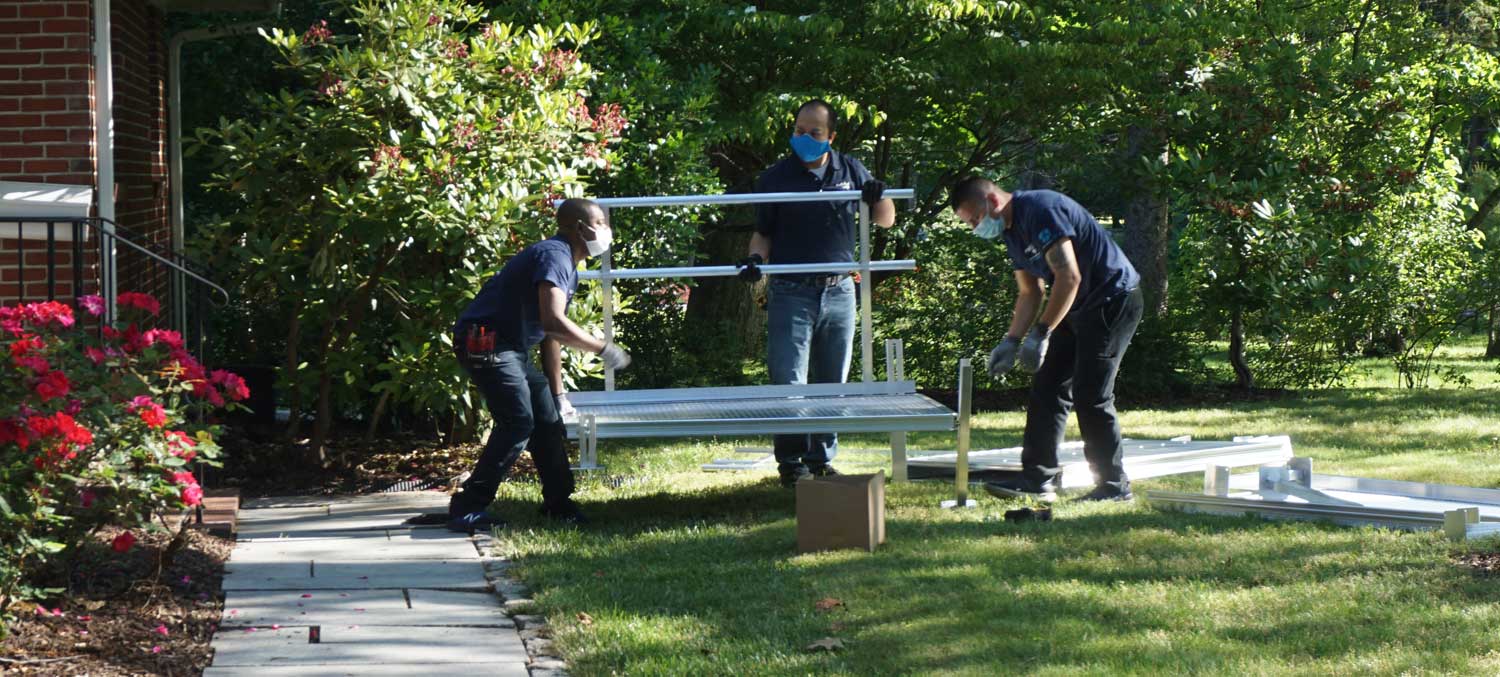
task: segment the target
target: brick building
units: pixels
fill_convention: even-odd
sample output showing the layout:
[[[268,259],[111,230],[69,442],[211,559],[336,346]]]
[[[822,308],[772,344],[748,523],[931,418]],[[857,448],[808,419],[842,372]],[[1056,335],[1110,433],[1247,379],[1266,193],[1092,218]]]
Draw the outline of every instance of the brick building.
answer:
[[[72,252],[83,252],[82,266],[97,271],[100,257],[112,260],[122,289],[143,264],[129,257],[145,257],[132,247],[72,247],[74,229],[69,223],[55,226],[21,217],[93,217],[105,220],[83,222],[82,237],[87,241],[91,229],[118,223],[121,238],[166,256],[180,249],[181,223],[175,223],[169,161],[174,155],[169,132],[170,40],[165,27],[166,14],[177,11],[274,12],[279,0],[0,0],[0,302],[74,295],[66,281],[56,279],[49,290],[47,267],[73,269]],[[212,32],[195,31],[196,37],[212,37]]]

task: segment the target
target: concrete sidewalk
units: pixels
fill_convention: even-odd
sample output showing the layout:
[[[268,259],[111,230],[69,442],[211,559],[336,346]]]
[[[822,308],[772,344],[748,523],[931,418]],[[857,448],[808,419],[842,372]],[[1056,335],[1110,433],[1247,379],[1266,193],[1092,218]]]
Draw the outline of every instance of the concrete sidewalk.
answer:
[[[562,661],[550,656],[529,657],[522,633],[538,644],[533,649],[551,648],[537,617],[523,615],[530,605],[529,592],[505,576],[509,563],[489,556],[489,535],[469,537],[437,527],[404,525],[406,519],[428,512],[446,512],[448,496],[439,492],[412,492],[341,498],[323,497],[258,499],[246,502],[239,516],[239,541],[226,567],[224,616],[212,643],[216,655],[205,677],[250,675],[323,677],[463,672],[473,674],[527,677],[564,674]]]

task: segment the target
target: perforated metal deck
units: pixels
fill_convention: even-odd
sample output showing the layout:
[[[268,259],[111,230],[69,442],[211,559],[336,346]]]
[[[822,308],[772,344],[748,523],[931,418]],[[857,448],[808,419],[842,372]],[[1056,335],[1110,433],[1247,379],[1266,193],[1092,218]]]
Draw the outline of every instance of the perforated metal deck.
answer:
[[[953,411],[927,397],[914,392],[914,387],[899,389],[886,382],[877,382],[874,389],[862,384],[840,384],[836,390],[815,386],[795,386],[808,394],[787,396],[788,386],[698,389],[687,402],[679,390],[610,392],[571,395],[579,416],[568,421],[569,437],[578,437],[582,420],[592,415],[598,438],[663,437],[725,435],[788,434],[822,432],[865,432],[952,431],[956,417]]]

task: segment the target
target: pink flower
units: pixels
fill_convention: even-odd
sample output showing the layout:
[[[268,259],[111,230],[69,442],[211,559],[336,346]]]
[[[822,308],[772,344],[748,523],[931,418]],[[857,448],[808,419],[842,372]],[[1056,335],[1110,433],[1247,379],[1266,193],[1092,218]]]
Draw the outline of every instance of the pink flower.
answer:
[[[156,628],[153,629],[153,632],[165,636],[169,636],[169,631],[167,627],[163,624],[159,624]]]
[[[182,337],[180,333],[173,330],[157,329],[153,329],[146,332],[145,337],[148,345],[159,343],[164,344],[174,349],[182,349],[184,346]]]
[[[152,646],[151,652],[154,654],[158,654],[162,652],[162,647],[158,645]]]
[[[121,292],[117,298],[117,306],[128,308],[137,308],[144,311],[153,316],[158,315],[160,311],[160,304],[155,298],[147,294],[132,292]]]
[[[63,411],[70,416],[77,416],[82,411],[83,403],[81,400],[71,399]]]
[[[44,374],[51,370],[51,365],[45,358],[33,355],[14,359],[16,365],[30,370],[34,373],[38,375]]]
[[[94,364],[98,365],[102,364],[107,358],[107,354],[102,350],[96,347],[89,346],[84,349],[85,356]]]
[[[118,553],[124,553],[130,550],[136,541],[136,539],[132,533],[127,531],[120,534],[114,539],[111,546],[114,551]]]
[[[103,299],[96,295],[88,295],[79,297],[78,302],[81,307],[91,315],[96,317],[100,316],[104,313],[105,307]]]
[[[172,474],[172,477],[174,484],[186,486],[187,485],[198,484],[192,472],[186,471],[177,471]]]
[[[243,378],[231,372],[224,370],[214,370],[210,378],[211,382],[221,386],[224,392],[231,400],[240,401],[249,397],[250,392]]]
[[[311,46],[318,45],[332,37],[332,32],[328,27],[327,20],[319,20],[318,22],[311,25],[303,35],[303,41]]]
[[[194,506],[198,505],[202,502],[203,494],[201,487],[197,484],[193,484],[185,487],[181,490],[181,496],[183,503],[187,506]]]

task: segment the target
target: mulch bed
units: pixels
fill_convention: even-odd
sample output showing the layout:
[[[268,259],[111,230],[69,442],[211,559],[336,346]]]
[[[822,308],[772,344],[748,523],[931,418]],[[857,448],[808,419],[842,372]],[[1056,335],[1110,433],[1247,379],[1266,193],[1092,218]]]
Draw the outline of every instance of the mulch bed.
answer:
[[[1500,552],[1472,552],[1453,555],[1452,560],[1459,566],[1468,570],[1477,576],[1486,577],[1500,576]]]
[[[211,660],[210,641],[222,611],[221,579],[224,566],[234,542],[194,531],[188,534],[185,547],[178,552],[170,566],[159,572],[162,549],[171,540],[168,534],[141,534],[133,549],[123,554],[112,551],[109,543],[119,531],[105,531],[79,552],[69,594],[35,604],[21,603],[18,618],[1,644],[0,673],[24,675],[86,675],[97,677],[148,675],[199,675]],[[56,581],[60,588],[68,577],[58,571]]]
[[[329,443],[330,456],[346,460],[326,468],[316,461],[305,444],[282,441],[268,431],[229,429],[221,439],[226,452],[225,467],[213,474],[211,486],[238,487],[244,496],[363,494],[396,490],[449,488],[450,481],[471,470],[482,448],[478,443],[444,446],[429,437],[397,436],[365,440],[359,434],[340,437]],[[536,473],[528,455],[523,454],[513,470],[512,478],[534,478]]]

